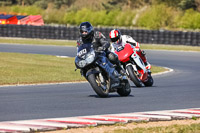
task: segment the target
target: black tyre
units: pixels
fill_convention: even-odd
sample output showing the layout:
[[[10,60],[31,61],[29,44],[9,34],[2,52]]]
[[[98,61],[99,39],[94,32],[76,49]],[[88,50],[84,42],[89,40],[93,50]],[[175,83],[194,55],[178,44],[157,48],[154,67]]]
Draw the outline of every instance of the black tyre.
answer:
[[[93,89],[96,93],[98,96],[103,98],[108,97],[109,93],[109,91],[108,87],[104,88],[101,86],[109,86],[107,85],[102,85],[100,80],[99,79],[98,74],[94,75],[96,74],[91,74],[88,76],[88,80]]]
[[[148,75],[148,80],[145,82],[144,83],[145,86],[148,87],[153,85],[154,81],[151,75]]]
[[[125,82],[125,84],[122,88],[118,88],[117,93],[121,96],[128,96],[131,92],[131,88],[129,82],[127,82],[129,81]]]
[[[130,65],[126,67],[127,71],[128,71],[128,75],[131,81],[133,81],[134,84],[138,87],[142,87],[143,83],[142,82],[139,78],[134,71],[132,66]]]

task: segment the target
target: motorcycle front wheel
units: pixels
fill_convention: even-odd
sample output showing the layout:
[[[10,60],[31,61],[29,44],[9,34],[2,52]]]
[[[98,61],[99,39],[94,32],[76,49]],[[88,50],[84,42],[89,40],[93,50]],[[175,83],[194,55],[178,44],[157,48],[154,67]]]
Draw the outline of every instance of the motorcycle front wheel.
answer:
[[[152,86],[154,82],[154,81],[151,75],[148,75],[148,80],[145,82],[144,83],[145,86],[148,87]]]
[[[133,67],[130,65],[129,64],[126,68],[128,72],[128,75],[131,81],[133,81],[134,84],[138,87],[142,87],[143,83],[142,82],[139,78],[134,71]]]
[[[128,96],[131,92],[131,88],[129,83],[128,80],[126,82],[125,80],[123,84],[126,84],[121,87],[123,88],[118,88],[117,93],[121,96]]]
[[[107,86],[109,86],[107,82],[102,83],[102,81],[100,79],[99,74],[91,74],[88,76],[88,80],[94,91],[95,91],[98,96],[103,98],[108,97],[109,93],[109,87]]]

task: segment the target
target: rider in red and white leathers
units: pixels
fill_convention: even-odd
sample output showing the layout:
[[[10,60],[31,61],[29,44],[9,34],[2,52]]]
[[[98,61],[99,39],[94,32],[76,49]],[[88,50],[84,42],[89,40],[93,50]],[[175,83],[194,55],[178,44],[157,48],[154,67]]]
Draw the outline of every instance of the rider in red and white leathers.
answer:
[[[114,52],[120,44],[123,48],[127,42],[128,43],[131,44],[132,47],[134,47],[137,53],[143,61],[149,73],[151,73],[150,68],[151,70],[151,66],[150,64],[147,60],[146,53],[142,50],[140,48],[140,44],[134,40],[131,36],[125,35],[121,35],[121,33],[118,29],[114,29],[110,32],[109,36],[110,36],[111,43],[112,41],[111,46],[111,52]]]

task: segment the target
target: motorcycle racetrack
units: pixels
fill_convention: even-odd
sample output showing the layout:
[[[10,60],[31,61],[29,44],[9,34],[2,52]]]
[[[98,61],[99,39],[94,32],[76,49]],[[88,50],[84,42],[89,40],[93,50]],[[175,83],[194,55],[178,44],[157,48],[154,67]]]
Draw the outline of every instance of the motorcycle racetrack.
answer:
[[[132,91],[129,97],[121,97],[116,93],[111,93],[108,98],[99,98],[87,82],[82,83],[50,84],[42,85],[7,86],[0,86],[0,122],[6,121],[27,120],[36,119],[55,118],[68,117],[83,116],[107,114],[114,114],[136,112],[168,110],[195,108],[200,108],[200,73],[199,69],[200,63],[200,52],[165,51],[151,50],[146,50],[148,61],[153,65],[167,67],[173,69],[173,71],[169,73],[158,75],[153,75],[154,81],[153,87],[146,87],[136,88],[133,83],[130,82]],[[45,46],[0,44],[0,52],[14,52],[38,54],[46,54],[58,56],[63,56],[74,57],[76,53],[76,47]]]

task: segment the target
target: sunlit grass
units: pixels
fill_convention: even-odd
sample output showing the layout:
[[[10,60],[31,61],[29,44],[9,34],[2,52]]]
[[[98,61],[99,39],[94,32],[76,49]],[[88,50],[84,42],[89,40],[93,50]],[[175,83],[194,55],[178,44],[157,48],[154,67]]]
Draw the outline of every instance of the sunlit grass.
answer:
[[[21,84],[42,83],[47,83],[64,82],[81,81],[85,81],[85,80],[82,76],[81,78],[80,72],[79,70],[75,71],[75,69],[74,58],[60,58],[55,56],[47,55],[32,54],[10,53],[0,53],[0,85],[11,84]],[[152,72],[155,73],[163,71],[165,71],[165,69],[160,67],[154,66],[152,66]]]
[[[141,44],[141,48],[144,49],[160,50],[170,50],[185,51],[196,51],[200,52],[200,46],[193,46],[179,45],[171,45],[157,44]]]
[[[43,39],[33,39],[17,38],[0,38],[0,43],[16,44],[25,44],[29,45],[27,44],[38,45],[50,45],[65,46],[76,46],[76,41],[63,40],[59,40]]]
[[[84,79],[80,76],[80,72],[78,71],[75,72],[74,58],[59,58],[55,56],[47,55],[28,54],[10,53],[0,53],[0,83],[1,85],[8,84],[17,84],[38,83],[47,83],[62,82],[79,81]]]
[[[108,132],[111,133],[199,133],[200,131],[200,123],[196,124],[186,125],[175,125],[177,124],[170,126],[163,127],[165,126],[159,127],[158,125],[158,127],[142,128],[126,129],[121,129],[115,130],[112,132]],[[106,131],[105,133],[107,133]]]
[[[152,64],[151,72],[152,70],[152,74],[153,74],[157,73],[162,72],[169,70],[167,69],[166,68],[153,65]]]

